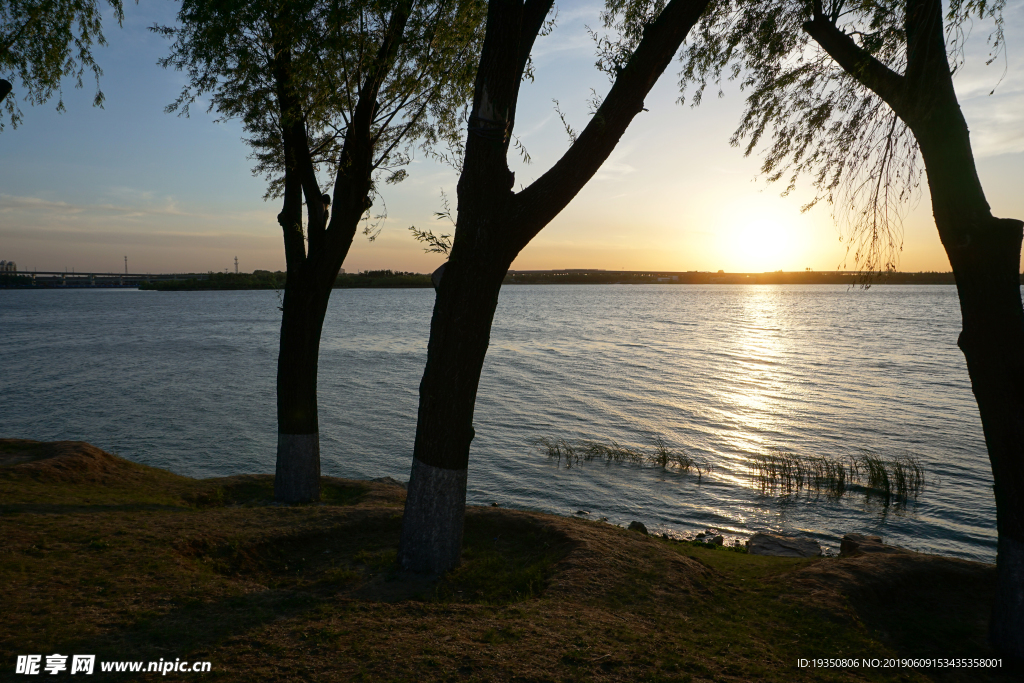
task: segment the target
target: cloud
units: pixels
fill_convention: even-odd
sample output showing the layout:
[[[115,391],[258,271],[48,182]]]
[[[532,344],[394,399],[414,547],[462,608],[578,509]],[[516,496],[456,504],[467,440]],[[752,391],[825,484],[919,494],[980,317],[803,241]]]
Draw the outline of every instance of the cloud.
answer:
[[[37,215],[64,216],[142,217],[151,216],[187,216],[188,214],[178,209],[175,200],[169,197],[157,202],[150,197],[140,197],[143,201],[137,204],[123,203],[96,203],[84,204],[50,200],[39,197],[0,194],[0,213],[8,213],[20,211]],[[127,193],[119,192],[123,196]]]
[[[1019,27],[1024,19],[1024,5],[1018,3],[1004,11],[1006,22],[1006,40],[1002,52],[990,66],[986,64],[990,56],[990,46],[987,40],[990,26],[983,23],[977,27],[967,42],[963,67],[956,76],[954,83],[959,101],[970,130],[974,156],[981,158],[1003,154],[1024,152],[1024,117],[1020,116],[1024,108],[1024,59],[1015,48],[1018,43]]]
[[[623,160],[630,156],[635,146],[620,143],[593,177],[593,181],[621,180],[627,175],[634,173],[637,169],[632,165]]]
[[[1024,152],[1024,119],[1020,116],[1024,108],[1024,87],[1013,88],[1011,84],[1004,84],[991,97],[986,90],[983,94],[972,97],[961,97],[961,106],[970,130],[973,151],[977,157],[985,157],[1003,154]]]
[[[199,250],[209,248],[229,248],[243,242],[251,242],[255,239],[260,240],[271,238],[239,232],[185,232],[152,230],[144,232],[105,230],[50,228],[25,228],[4,229],[3,233],[6,238],[55,244],[89,244],[185,248]]]
[[[38,226],[74,224],[85,225],[103,221],[135,226],[156,221],[178,223],[186,220],[190,225],[226,222],[231,223],[242,222],[255,225],[275,224],[273,209],[234,211],[228,208],[218,211],[183,211],[174,197],[158,197],[150,192],[134,190],[130,188],[114,188],[109,192],[116,198],[121,198],[122,202],[80,203],[48,199],[41,197],[0,194],[0,215],[4,215],[8,224],[15,222]]]
[[[594,44],[584,27],[601,28],[600,15],[604,8],[603,3],[585,3],[568,9],[559,8],[554,31],[548,36],[542,36],[537,39],[532,54],[535,62],[546,62],[549,57],[557,55],[561,58],[565,56],[559,53],[570,51],[580,52],[582,56],[591,57],[594,52]]]

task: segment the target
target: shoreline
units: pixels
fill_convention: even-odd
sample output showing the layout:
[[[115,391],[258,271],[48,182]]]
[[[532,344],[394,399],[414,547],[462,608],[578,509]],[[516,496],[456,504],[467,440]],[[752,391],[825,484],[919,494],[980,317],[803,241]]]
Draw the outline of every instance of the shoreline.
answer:
[[[898,272],[883,274],[848,271],[780,271],[760,273],[727,273],[723,271],[615,271],[568,269],[569,270],[522,271],[510,270],[503,281],[503,285],[546,285],[557,284],[588,285],[633,284],[684,285],[835,285],[858,286],[904,285],[956,285],[952,272]],[[197,273],[150,275],[87,274],[21,273],[0,278],[0,289],[27,289],[134,288],[163,291],[194,291],[284,289],[286,276],[283,272],[257,271],[253,273]],[[432,288],[431,274],[394,271],[368,271],[354,274],[340,273],[333,289],[362,288]]]
[[[247,475],[197,480],[123,460],[84,443],[0,440],[0,522],[8,546],[1,556],[4,662],[24,653],[93,652],[99,661],[175,659],[210,662],[220,679],[244,681],[277,678],[395,680],[658,680],[812,681],[824,673],[798,662],[818,658],[917,660],[918,666],[872,667],[861,664],[829,669],[830,680],[1011,681],[1009,668],[943,668],[920,665],[929,657],[995,658],[984,637],[996,572],[992,565],[910,552],[842,558],[789,558],[761,556],[660,539],[599,522],[491,507],[468,508],[462,567],[443,577],[410,576],[393,567],[405,491],[397,482],[325,478],[323,503],[286,507],[272,504],[272,475]]]

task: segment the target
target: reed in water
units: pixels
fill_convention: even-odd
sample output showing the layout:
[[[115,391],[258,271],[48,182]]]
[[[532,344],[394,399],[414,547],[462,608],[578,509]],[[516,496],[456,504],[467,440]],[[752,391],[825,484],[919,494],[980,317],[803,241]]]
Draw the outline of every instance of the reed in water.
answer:
[[[539,438],[533,443],[541,452],[568,468],[587,462],[596,461],[638,464],[650,464],[667,469],[671,467],[686,473],[695,473],[699,480],[712,469],[710,464],[681,451],[671,450],[661,437],[656,437],[651,451],[621,445],[614,441],[608,444],[587,440],[570,441],[563,438],[555,439]]]
[[[822,456],[804,456],[776,449],[771,449],[766,453],[752,456],[751,475],[756,487],[766,494],[790,494],[803,491],[819,493],[834,497],[840,497],[850,490],[861,490],[869,496],[877,496],[885,505],[905,503],[918,497],[925,484],[924,471],[917,457],[909,451],[886,457],[863,449],[858,456],[845,459]]]

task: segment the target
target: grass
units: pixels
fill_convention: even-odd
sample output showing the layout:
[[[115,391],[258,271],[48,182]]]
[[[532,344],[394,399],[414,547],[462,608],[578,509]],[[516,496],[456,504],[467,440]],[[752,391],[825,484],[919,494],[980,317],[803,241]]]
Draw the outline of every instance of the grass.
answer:
[[[919,496],[925,485],[924,471],[917,457],[908,452],[895,454],[887,458],[863,449],[859,456],[846,460],[821,456],[803,456],[771,448],[767,453],[756,455],[752,458],[751,477],[755,484],[763,493],[787,495],[802,491],[823,494],[837,498],[852,490],[862,490],[867,496],[880,498],[884,505],[903,505]]]
[[[686,473],[695,473],[699,480],[712,470],[710,464],[686,453],[671,450],[660,437],[656,437],[651,451],[623,446],[612,440],[611,445],[593,441],[583,440],[572,442],[565,439],[555,439],[539,438],[534,443],[538,450],[567,468],[596,460],[610,463],[651,464],[665,469],[672,467]]]
[[[901,502],[916,498],[924,487],[924,471],[916,457],[908,452],[896,454],[887,459],[868,451],[862,451],[859,461],[860,466],[867,472],[867,487],[869,492],[881,497],[888,506],[892,501]]]
[[[1014,681],[1007,671],[934,669],[812,669],[795,666],[800,657],[990,657],[984,630],[995,583],[995,567],[914,554],[836,560],[762,557],[641,535],[603,523],[488,507],[467,509],[462,566],[441,578],[403,574],[394,564],[405,490],[385,483],[325,479],[325,491],[335,492],[324,505],[280,506],[269,504],[270,475],[192,480],[71,445],[60,449],[40,447],[20,462],[0,441],[0,679],[12,678],[16,654],[95,653],[99,661],[176,659],[213,662],[210,679],[229,681],[769,681]],[[130,680],[126,675],[95,672],[94,680]]]

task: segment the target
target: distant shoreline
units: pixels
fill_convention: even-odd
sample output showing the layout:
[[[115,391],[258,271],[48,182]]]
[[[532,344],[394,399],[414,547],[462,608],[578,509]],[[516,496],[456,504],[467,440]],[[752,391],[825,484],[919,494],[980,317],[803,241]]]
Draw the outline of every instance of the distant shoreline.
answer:
[[[702,271],[616,271],[577,269],[537,271],[509,271],[502,284],[510,285],[564,285],[651,284],[684,285],[700,284],[755,285],[956,285],[952,272],[896,272],[885,275],[869,274],[852,271],[780,271],[760,273],[734,273]],[[134,288],[159,291],[195,291],[284,289],[286,277],[284,272],[256,271],[252,273],[191,273],[125,277],[115,274],[85,274],[21,273],[0,275],[0,289],[59,289]],[[429,274],[385,270],[339,274],[334,289],[367,288],[429,288],[433,286]]]
[[[952,273],[929,272],[907,273],[898,272],[881,275],[849,271],[779,271],[759,273],[734,273],[702,271],[673,272],[669,271],[612,271],[571,269],[556,271],[509,271],[503,284],[734,284],[811,284],[815,285],[828,284],[856,285],[861,284],[932,284],[953,285],[955,281]]]

